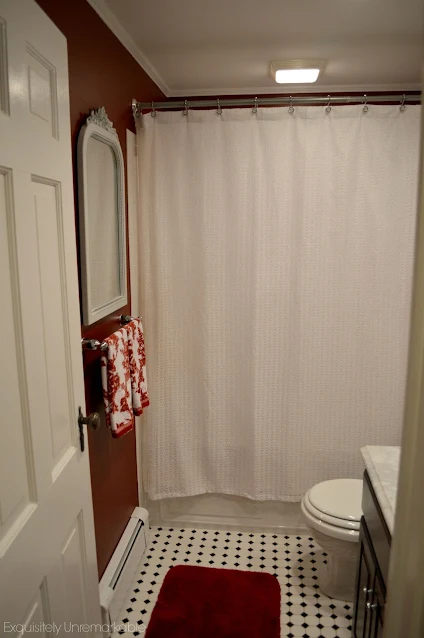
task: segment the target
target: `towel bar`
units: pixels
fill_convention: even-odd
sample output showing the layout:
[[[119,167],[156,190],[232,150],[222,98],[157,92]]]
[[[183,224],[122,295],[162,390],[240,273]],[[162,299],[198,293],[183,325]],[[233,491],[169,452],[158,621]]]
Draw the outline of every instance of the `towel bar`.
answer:
[[[86,350],[95,350],[99,349],[105,351],[103,350],[107,350],[107,344],[96,339],[90,339],[82,338],[81,341],[82,348]],[[121,315],[120,318],[121,325],[124,325],[132,321],[133,317],[129,315]]]
[[[84,337],[81,341],[82,348],[85,350],[98,350],[96,349],[106,350],[108,346],[105,342],[101,342],[96,339],[84,339]]]

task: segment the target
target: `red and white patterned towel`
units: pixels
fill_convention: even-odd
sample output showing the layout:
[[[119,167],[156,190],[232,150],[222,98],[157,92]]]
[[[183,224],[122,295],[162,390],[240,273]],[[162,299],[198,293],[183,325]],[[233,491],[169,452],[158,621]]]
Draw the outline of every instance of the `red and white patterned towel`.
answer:
[[[112,435],[117,438],[127,433],[133,428],[134,420],[133,413],[129,358],[129,346],[126,328],[122,328],[104,340],[108,346],[107,350],[102,351],[101,358],[101,374],[107,425],[111,428]]]
[[[132,405],[134,414],[138,416],[142,414],[144,408],[149,405],[149,398],[147,390],[146,365],[145,351],[143,329],[141,319],[137,318],[126,324],[125,328],[127,332],[128,339],[131,385],[132,391]]]

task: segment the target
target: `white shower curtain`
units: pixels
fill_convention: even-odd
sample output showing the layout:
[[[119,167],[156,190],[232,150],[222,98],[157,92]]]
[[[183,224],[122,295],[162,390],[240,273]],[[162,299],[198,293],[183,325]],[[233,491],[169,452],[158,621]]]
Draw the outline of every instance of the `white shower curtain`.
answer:
[[[406,369],[418,171],[419,107],[371,106],[365,115],[361,106],[334,107],[328,115],[322,107],[298,107],[291,116],[286,108],[260,108],[255,116],[250,109],[198,111],[160,113],[143,116],[139,131],[141,218],[140,254],[142,310],[145,330],[151,407],[146,411],[144,457],[146,489],[152,499],[213,492],[297,502],[311,485],[329,478],[362,476],[361,445],[399,444]]]

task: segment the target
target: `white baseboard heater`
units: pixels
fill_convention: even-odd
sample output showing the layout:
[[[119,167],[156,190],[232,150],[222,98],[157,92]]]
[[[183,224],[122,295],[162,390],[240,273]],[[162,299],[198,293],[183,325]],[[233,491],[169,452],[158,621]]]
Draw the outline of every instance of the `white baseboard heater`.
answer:
[[[100,582],[100,597],[103,625],[112,627],[114,623],[119,623],[118,615],[122,608],[140,562],[149,540],[149,515],[147,509],[136,507]],[[105,632],[105,637],[112,634]]]

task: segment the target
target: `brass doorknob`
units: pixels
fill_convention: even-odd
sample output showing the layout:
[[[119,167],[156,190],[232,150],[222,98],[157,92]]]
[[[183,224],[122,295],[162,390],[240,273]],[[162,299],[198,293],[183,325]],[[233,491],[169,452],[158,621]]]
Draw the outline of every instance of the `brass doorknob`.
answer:
[[[86,425],[93,430],[97,430],[101,422],[99,413],[93,412],[84,418],[82,411],[80,406],[79,411],[78,422],[79,426]]]

